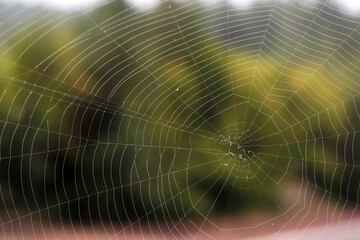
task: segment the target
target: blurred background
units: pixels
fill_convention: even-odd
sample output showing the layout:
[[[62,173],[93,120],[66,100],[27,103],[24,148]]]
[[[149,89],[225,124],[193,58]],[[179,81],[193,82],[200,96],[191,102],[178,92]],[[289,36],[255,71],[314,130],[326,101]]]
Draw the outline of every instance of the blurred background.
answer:
[[[233,0],[164,0],[71,0],[0,0],[0,239],[219,239],[360,239],[359,224],[360,168],[360,79],[360,1]]]

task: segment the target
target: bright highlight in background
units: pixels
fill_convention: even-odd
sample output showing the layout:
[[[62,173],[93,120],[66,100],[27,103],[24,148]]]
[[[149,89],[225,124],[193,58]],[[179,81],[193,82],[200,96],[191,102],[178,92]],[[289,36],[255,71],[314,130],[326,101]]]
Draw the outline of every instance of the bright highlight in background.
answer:
[[[237,7],[247,7],[253,4],[256,0],[228,0],[228,1],[232,6]]]
[[[160,3],[160,0],[123,0],[130,5],[132,5],[136,7],[137,8],[146,10],[147,9],[155,7]]]
[[[31,5],[35,5],[48,6],[61,9],[66,9],[83,8],[88,7],[104,0],[0,0],[0,3],[17,3]]]
[[[345,10],[349,12],[355,13],[360,11],[360,0],[333,0],[333,2]],[[127,3],[128,3],[133,6],[140,9],[147,9],[156,7],[160,2],[160,0],[123,0]],[[227,0],[228,3],[235,8],[243,8],[250,7],[256,3],[257,2],[270,2],[273,0]],[[205,4],[213,4],[220,3],[223,1],[221,0],[196,0]],[[170,4],[173,1],[177,2],[190,1],[196,1],[194,0],[170,0]],[[305,2],[309,1],[313,3],[317,1],[321,5],[321,1],[308,0],[304,0]],[[296,0],[283,0],[286,1],[290,1],[297,2]]]
[[[360,1],[358,0],[337,0],[338,5],[346,10],[350,12],[359,12],[360,10]]]
[[[106,0],[0,0],[0,3],[18,3],[30,5],[35,5],[48,6],[60,9],[74,9],[90,7],[96,3]],[[356,13],[360,11],[360,0],[332,0],[332,2],[340,7],[345,10],[352,13]],[[160,4],[161,0],[121,0],[141,10],[145,10],[153,8]],[[230,5],[236,8],[250,7],[252,5],[257,2],[262,2],[266,1],[271,2],[271,0],[227,0]],[[220,3],[222,0],[196,0],[203,3],[208,4]],[[190,1],[196,1],[194,0],[170,0],[170,4],[173,1],[177,2]],[[293,0],[283,0],[286,1],[291,1]],[[312,0],[312,2],[318,2],[313,0]],[[317,1],[320,3],[321,1]]]

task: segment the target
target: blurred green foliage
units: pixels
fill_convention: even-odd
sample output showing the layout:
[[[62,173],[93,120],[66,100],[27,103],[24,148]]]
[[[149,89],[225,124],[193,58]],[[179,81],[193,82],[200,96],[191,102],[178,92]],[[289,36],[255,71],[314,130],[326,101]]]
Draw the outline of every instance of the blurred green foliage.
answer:
[[[118,1],[86,13],[73,13],[69,14],[41,12],[32,17],[33,8],[24,16],[27,22],[15,27],[16,18],[1,27],[9,32],[4,34],[0,50],[0,153],[0,207],[7,209],[25,209],[51,215],[51,219],[93,220],[97,218],[126,220],[177,219],[206,216],[211,208],[211,214],[220,214],[229,211],[274,210],[283,204],[282,195],[278,183],[288,178],[306,182],[336,198],[357,202],[360,176],[358,167],[359,117],[357,110],[360,104],[356,89],[358,80],[345,72],[342,77],[337,70],[321,68],[305,60],[297,60],[298,65],[291,68],[282,68],[288,63],[276,53],[263,49],[265,55],[260,57],[251,53],[256,46],[238,49],[237,43],[226,42],[228,34],[222,32],[228,19],[214,16],[219,10],[209,11],[183,6],[173,6],[178,17],[176,21],[168,6],[161,6],[156,12],[144,13],[129,10]],[[359,65],[360,56],[344,65]],[[211,28],[220,18],[224,22],[216,28]]]

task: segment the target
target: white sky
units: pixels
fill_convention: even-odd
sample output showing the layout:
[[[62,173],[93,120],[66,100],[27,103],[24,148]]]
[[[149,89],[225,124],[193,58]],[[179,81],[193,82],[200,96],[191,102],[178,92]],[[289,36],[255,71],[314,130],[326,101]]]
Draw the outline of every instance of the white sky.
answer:
[[[0,0],[2,2],[14,3],[16,2],[26,4],[37,4],[46,5],[62,9],[71,9],[75,8],[88,7],[94,4],[104,0]],[[339,6],[348,11],[353,12],[360,12],[360,0],[331,0]],[[138,8],[145,10],[156,6],[161,0],[123,0],[126,2]],[[236,7],[246,7],[252,4],[257,1],[265,1],[263,0],[228,0],[230,4]],[[211,3],[215,4],[222,0],[197,0],[208,4]],[[193,0],[169,0],[172,1],[195,1]],[[303,0],[301,1],[307,1]]]

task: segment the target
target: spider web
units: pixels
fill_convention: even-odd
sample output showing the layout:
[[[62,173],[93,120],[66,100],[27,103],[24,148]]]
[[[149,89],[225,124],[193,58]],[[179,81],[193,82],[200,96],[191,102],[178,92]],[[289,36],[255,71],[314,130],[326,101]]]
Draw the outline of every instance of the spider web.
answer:
[[[359,17],[354,13],[344,11],[331,1],[260,1],[248,6],[235,6],[225,1],[216,2],[176,1],[162,1],[158,7],[142,11],[118,1],[102,1],[90,9],[58,11],[54,8],[1,2],[0,83],[0,225],[3,238],[58,238],[75,239],[93,237],[101,239],[225,239],[256,236],[260,233],[267,234],[269,239],[307,238],[326,239],[357,239],[360,233],[354,226],[358,220],[360,181],[359,162],[360,126],[360,68]]]

